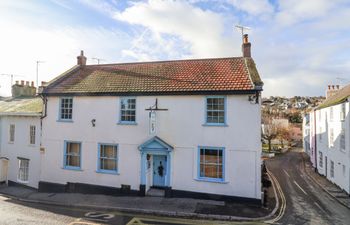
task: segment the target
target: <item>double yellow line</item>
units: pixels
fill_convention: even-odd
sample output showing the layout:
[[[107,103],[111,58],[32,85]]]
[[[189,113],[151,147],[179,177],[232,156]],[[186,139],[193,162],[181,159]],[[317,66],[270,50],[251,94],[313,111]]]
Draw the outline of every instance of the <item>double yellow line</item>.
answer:
[[[276,217],[270,220],[264,221],[266,223],[272,224],[277,222],[278,221],[282,218],[285,212],[286,208],[286,199],[281,187],[278,181],[274,175],[267,169],[267,173],[270,178],[270,179],[275,190],[277,190],[279,196],[281,200],[281,204],[279,208],[279,211]],[[276,202],[277,204],[279,200],[277,195]]]

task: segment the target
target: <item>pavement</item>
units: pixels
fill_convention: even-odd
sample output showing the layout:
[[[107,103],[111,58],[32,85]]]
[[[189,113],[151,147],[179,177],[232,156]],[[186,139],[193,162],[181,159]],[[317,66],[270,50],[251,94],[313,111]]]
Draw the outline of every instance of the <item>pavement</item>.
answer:
[[[337,199],[325,192],[309,175],[307,167],[304,163],[304,154],[302,150],[295,148],[284,154],[279,154],[274,158],[266,160],[267,169],[273,174],[281,188],[284,197],[281,201],[285,207],[280,216],[270,221],[272,223],[300,225],[308,224],[327,225],[332,224],[342,225],[340,224],[349,225],[350,223],[350,209],[339,203]]]
[[[336,185],[328,180],[326,177],[321,175],[316,172],[311,163],[306,153],[303,153],[303,157],[305,164],[305,169],[308,176],[317,184],[328,194],[338,201],[341,204],[350,209],[350,195],[348,194]]]
[[[70,207],[100,210],[113,210],[128,213],[135,213],[159,216],[172,217],[190,218],[194,219],[234,221],[258,221],[267,219],[273,216],[273,212],[276,207],[272,188],[270,188],[268,204],[264,207],[253,204],[208,200],[184,198],[145,197],[136,197],[97,195],[73,193],[44,193],[38,192],[34,189],[30,189],[25,187],[1,185],[0,188],[0,193],[4,196],[20,201],[30,203],[43,204]]]

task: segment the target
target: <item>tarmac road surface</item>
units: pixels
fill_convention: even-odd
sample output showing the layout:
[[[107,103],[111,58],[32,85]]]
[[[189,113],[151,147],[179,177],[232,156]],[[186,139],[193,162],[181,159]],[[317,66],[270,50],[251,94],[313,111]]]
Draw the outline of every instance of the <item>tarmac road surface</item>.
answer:
[[[350,225],[350,210],[331,197],[309,178],[305,171],[301,149],[294,149],[286,153],[275,157],[266,161],[267,168],[270,170],[277,179],[284,193],[286,200],[286,208],[285,213],[282,218],[275,223],[284,224],[290,224],[297,225],[302,224],[329,225]]]

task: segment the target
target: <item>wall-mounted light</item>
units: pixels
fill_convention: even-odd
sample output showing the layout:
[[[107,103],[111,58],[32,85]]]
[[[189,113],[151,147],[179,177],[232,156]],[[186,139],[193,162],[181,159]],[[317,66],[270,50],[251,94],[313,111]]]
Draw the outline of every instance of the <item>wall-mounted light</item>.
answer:
[[[96,124],[94,123],[96,123],[96,119],[92,119],[91,122],[91,123],[94,128]]]

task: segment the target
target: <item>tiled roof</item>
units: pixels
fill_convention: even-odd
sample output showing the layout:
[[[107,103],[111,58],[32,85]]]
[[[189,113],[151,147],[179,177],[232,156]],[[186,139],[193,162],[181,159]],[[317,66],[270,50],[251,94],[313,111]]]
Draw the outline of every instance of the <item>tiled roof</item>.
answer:
[[[318,109],[324,108],[328,107],[342,103],[346,101],[350,96],[350,84],[349,84],[342,88],[333,95],[329,97],[321,104],[316,108]]]
[[[80,95],[128,94],[159,93],[181,93],[211,91],[211,92],[230,91],[248,91],[261,90],[263,84],[256,69],[254,61],[250,58],[237,57],[235,58],[224,58],[208,59],[165,61],[154,62],[134,63],[109,64],[101,65],[88,65],[81,67],[74,67],[49,83],[42,93],[45,95],[79,94]]]
[[[11,98],[7,98],[0,100],[0,115],[33,115],[40,114],[42,111],[42,99],[39,97],[25,98],[17,97],[19,98],[15,98],[9,97]]]

